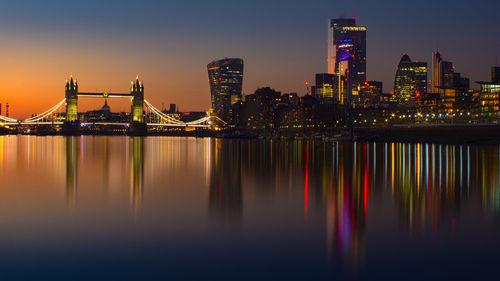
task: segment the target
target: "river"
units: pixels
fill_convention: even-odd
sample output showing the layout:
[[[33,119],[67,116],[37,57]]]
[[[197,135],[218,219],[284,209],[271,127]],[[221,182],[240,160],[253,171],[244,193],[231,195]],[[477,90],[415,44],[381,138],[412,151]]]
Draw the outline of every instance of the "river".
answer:
[[[231,140],[201,138],[81,136],[77,137],[0,136],[0,270],[4,279],[97,280],[290,280],[395,279],[400,280],[457,278],[462,279],[495,278],[500,260],[500,146],[386,143],[365,143],[309,141]]]

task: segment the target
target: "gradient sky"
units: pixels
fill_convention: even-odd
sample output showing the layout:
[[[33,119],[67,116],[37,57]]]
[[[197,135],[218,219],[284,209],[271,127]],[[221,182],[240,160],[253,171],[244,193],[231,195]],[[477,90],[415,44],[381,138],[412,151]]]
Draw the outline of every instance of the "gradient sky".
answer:
[[[127,92],[131,81],[138,73],[145,84],[146,98],[158,107],[172,103],[179,104],[181,110],[205,110],[211,107],[206,64],[215,59],[226,57],[242,57],[245,61],[244,94],[250,94],[259,86],[270,86],[282,92],[305,93],[304,80],[313,81],[315,73],[326,72],[327,42],[327,19],[338,17],[358,17],[360,25],[368,26],[368,80],[383,80],[385,92],[392,90],[396,66],[403,53],[409,53],[412,59],[430,62],[432,52],[438,48],[445,60],[454,61],[457,70],[474,81],[490,79],[490,67],[497,63],[500,52],[500,40],[498,20],[499,0],[443,0],[397,1],[351,0],[347,1],[325,0],[239,0],[235,1],[215,0],[189,0],[175,1],[143,0],[139,1],[71,0],[0,0],[0,57],[0,103],[11,103],[11,116],[20,118],[45,110],[60,101],[64,95],[64,82],[71,72],[78,79],[81,91],[104,91]],[[95,108],[104,101],[81,101],[81,110]],[[127,102],[112,102],[113,111],[129,110]]]

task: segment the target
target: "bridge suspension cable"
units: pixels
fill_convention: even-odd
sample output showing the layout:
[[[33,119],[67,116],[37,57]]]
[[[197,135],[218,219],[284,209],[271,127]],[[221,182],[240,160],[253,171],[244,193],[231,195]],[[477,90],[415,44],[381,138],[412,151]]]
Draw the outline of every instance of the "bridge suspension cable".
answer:
[[[188,122],[184,122],[176,119],[162,112],[156,108],[150,103],[146,100],[144,100],[144,102],[146,106],[151,112],[155,114],[168,123],[169,123],[181,126],[198,126],[210,121],[214,121],[214,120],[219,122],[225,126],[227,125],[227,122],[216,116],[208,116],[201,118],[200,119]]]
[[[217,116],[215,116],[215,119],[222,123],[223,125],[227,126],[228,125],[227,122],[226,122]]]
[[[169,123],[173,123],[174,124],[183,126],[187,124],[186,123],[179,120],[173,118],[162,112],[156,108],[150,103],[146,100],[144,100],[145,105],[154,113],[162,119]]]
[[[46,111],[40,114],[24,120],[23,119],[22,123],[35,123],[49,116],[56,111],[65,104],[66,100],[66,98],[63,99],[63,100],[53,107]]]
[[[11,123],[17,123],[18,121],[18,120],[4,116],[1,116],[0,114],[0,122]]]

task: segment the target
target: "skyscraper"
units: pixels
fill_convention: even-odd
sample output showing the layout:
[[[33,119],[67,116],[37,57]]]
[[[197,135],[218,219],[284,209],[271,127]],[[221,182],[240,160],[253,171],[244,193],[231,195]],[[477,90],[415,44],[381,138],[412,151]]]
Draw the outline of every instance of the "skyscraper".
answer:
[[[410,58],[408,54],[404,54],[398,66],[395,78],[394,93],[399,101],[407,102],[411,100],[414,95],[422,94],[427,92],[427,63],[423,62],[413,62]]]
[[[438,93],[440,92],[440,88],[442,85],[442,73],[441,62],[443,61],[439,52],[435,52],[433,53],[432,66],[432,82],[431,80],[432,86],[432,93]]]
[[[394,88],[394,93],[397,98],[400,102],[406,102],[410,101],[411,97],[415,92],[415,80],[413,67],[412,62],[408,54],[404,54],[400,61],[396,72]]]
[[[432,93],[444,93],[443,87],[451,87],[453,79],[454,68],[453,63],[443,60],[439,52],[433,52],[432,79]]]
[[[429,92],[428,91],[428,64],[425,62],[418,62],[418,61],[413,63],[414,68],[415,80],[416,92],[421,94]]]
[[[328,23],[329,30],[328,35],[328,73],[336,75],[339,82],[338,98],[340,103],[344,103],[352,99],[353,91],[358,91],[360,85],[366,81],[366,34],[367,28],[363,26],[356,26],[356,18],[346,19],[341,18],[339,19],[331,19]]]
[[[230,121],[231,113],[231,104],[241,100],[242,96],[242,88],[244,64],[242,59],[236,58],[228,58],[212,62],[207,66],[211,91],[211,96],[212,108],[217,115],[224,120]]]

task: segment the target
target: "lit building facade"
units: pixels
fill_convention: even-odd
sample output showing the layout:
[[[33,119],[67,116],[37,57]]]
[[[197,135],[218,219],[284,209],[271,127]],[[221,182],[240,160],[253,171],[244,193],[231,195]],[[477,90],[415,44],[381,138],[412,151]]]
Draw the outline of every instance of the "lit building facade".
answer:
[[[500,116],[500,67],[492,67],[492,73],[491,82],[477,82],[481,85],[480,100],[480,113],[482,117],[496,117]]]
[[[415,82],[414,71],[413,67],[412,62],[408,54],[405,54],[400,61],[397,68],[395,79],[394,89],[394,93],[400,102],[408,102],[416,91]]]
[[[338,80],[336,79],[336,75],[328,73],[319,73],[321,74],[316,74],[316,77],[315,86],[312,87],[312,93],[318,97],[326,99],[333,99],[335,98],[335,94],[338,90]]]
[[[408,54],[404,54],[399,64],[396,72],[394,88],[394,93],[397,99],[401,102],[406,102],[411,101],[414,97],[418,97],[422,94],[427,93],[427,63],[423,62],[413,62],[410,58]]]
[[[418,61],[413,63],[414,68],[414,72],[415,84],[416,92],[419,93],[423,94],[428,92],[428,64],[425,62],[418,62]]]
[[[363,26],[356,26],[356,19],[331,19],[328,23],[329,30],[328,35],[328,73],[332,74],[336,74],[339,81],[338,86],[338,94],[337,98],[342,105],[352,100],[352,96],[357,94],[359,90],[359,86],[366,80],[366,59],[367,49],[366,36],[367,28]]]
[[[212,62],[207,66],[211,91],[211,98],[212,108],[217,115],[224,120],[230,121],[231,115],[231,104],[241,101],[242,95],[242,88],[244,64],[242,59],[236,58],[230,58]]]

